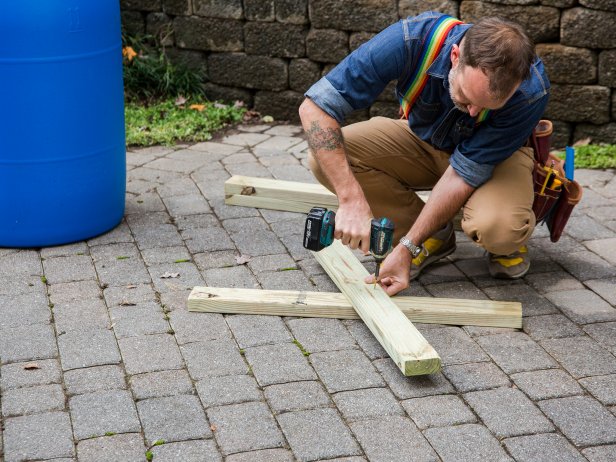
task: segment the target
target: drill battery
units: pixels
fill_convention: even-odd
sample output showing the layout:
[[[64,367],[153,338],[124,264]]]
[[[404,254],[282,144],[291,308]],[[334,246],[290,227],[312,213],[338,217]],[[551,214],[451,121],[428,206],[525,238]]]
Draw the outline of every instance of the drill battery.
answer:
[[[324,248],[332,244],[334,237],[333,237],[335,226],[335,212],[329,210],[321,207],[313,207],[308,214],[305,224],[303,246],[307,249],[315,251],[319,251]]]

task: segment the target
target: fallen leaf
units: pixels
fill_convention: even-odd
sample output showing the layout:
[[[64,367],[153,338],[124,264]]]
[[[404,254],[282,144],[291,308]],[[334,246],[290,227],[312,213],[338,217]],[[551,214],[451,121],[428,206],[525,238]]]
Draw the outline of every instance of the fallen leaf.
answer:
[[[249,110],[244,113],[243,120],[248,122],[254,119],[260,119],[260,113],[259,113],[255,111]]]
[[[23,369],[28,370],[33,370],[40,369],[40,366],[36,363],[30,362],[32,363],[28,363],[23,366]]]
[[[132,61],[133,58],[137,56],[137,54],[132,47],[128,46],[122,49],[122,55],[127,58],[129,62]]]
[[[267,115],[263,117],[262,120],[265,123],[272,123],[274,120],[275,119],[271,116]]]
[[[176,273],[166,272],[164,274],[160,276],[161,279],[172,278],[176,278],[180,276],[180,273]]]
[[[123,300],[118,304],[121,306],[136,306],[136,303],[131,302]]]
[[[128,289],[133,289],[137,288],[137,285],[128,285],[126,286],[124,287]]]
[[[245,264],[251,261],[253,259],[249,256],[245,255],[241,255],[239,256],[235,256],[235,258],[236,264],[241,265]]]
[[[186,98],[182,96],[178,96],[175,101],[175,105],[177,106],[181,106],[185,104],[187,101],[187,99]]]
[[[215,432],[217,430],[217,426],[213,424],[210,427],[211,431]]]
[[[201,112],[205,109],[205,105],[203,104],[193,104],[188,107],[191,109],[196,110],[200,112]]]

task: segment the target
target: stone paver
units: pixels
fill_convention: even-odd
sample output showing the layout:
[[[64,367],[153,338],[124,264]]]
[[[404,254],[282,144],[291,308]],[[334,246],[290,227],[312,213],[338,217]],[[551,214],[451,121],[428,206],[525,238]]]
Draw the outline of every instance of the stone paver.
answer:
[[[537,434],[539,435],[524,436],[509,438],[504,441],[505,446],[516,461],[523,462],[527,462],[541,460],[557,460],[560,462],[584,462],[586,459],[564,438],[557,434]]]
[[[174,369],[178,369],[184,366],[178,347],[172,336],[167,334],[160,334],[158,335],[148,335],[119,339],[118,342],[128,375]]]
[[[405,410],[421,430],[432,427],[439,427],[459,425],[467,423],[475,423],[477,419],[470,409],[459,397],[452,395],[445,395],[443,396],[434,396],[407,400],[402,403]]]
[[[432,428],[425,431],[424,434],[427,439],[443,461],[473,462],[480,460],[499,462],[512,460],[501,447],[497,439],[485,427],[475,424],[468,424],[451,427]]]
[[[4,392],[2,403],[2,417],[7,417],[47,412],[56,411],[61,411],[65,409],[65,397],[61,386],[56,383],[51,385],[47,385],[32,387],[13,389]]]
[[[142,400],[145,399],[179,395],[180,394],[190,394],[195,392],[189,376],[186,370],[175,370],[155,372],[136,375],[130,377],[129,385],[136,399]]]
[[[248,368],[235,344],[228,339],[218,340],[218,341],[190,343],[181,347],[182,354],[186,363],[189,373],[194,380],[199,380],[204,378],[231,375],[236,375],[245,374]]]
[[[597,401],[592,398],[584,396],[577,396],[548,400],[537,403],[541,409],[576,447],[605,444],[616,442],[616,417],[608,411]]]
[[[323,382],[327,390],[331,393],[342,391],[384,386],[384,381],[371,364],[369,360],[361,351],[355,350],[344,350],[340,351],[326,352],[312,354],[310,357],[311,362],[320,378]]]
[[[204,412],[197,397],[193,395],[177,395],[177,396],[147,399],[137,403],[137,408],[143,426],[146,442],[151,445],[158,440],[169,442],[211,437],[212,432],[206,420]]]
[[[113,365],[108,366],[88,367],[88,368],[68,370],[64,374],[64,381],[66,390],[69,395],[73,395],[118,389],[126,389],[126,380],[124,372],[120,366]]]
[[[290,451],[286,449],[265,449],[267,450],[254,451],[235,454],[231,455],[226,458],[226,462],[295,462],[295,459]]]
[[[73,331],[58,337],[58,343],[63,371],[80,368],[120,363],[121,359],[116,340],[112,332],[106,329],[97,329],[95,330]]]
[[[608,375],[604,376],[589,377],[581,380],[578,382],[596,398],[605,405],[616,405],[616,375]]]
[[[340,320],[326,319],[312,318],[314,319],[297,319],[289,321],[288,324],[294,336],[308,352],[315,353],[325,351],[340,350],[352,348],[355,345],[353,339]]]
[[[334,395],[333,400],[347,422],[358,420],[372,419],[384,416],[395,415],[404,415],[404,411],[392,393],[385,388],[370,388],[359,390],[341,392]]]
[[[551,369],[549,370],[535,371],[512,374],[511,377],[516,385],[533,400],[537,401],[552,398],[563,397],[582,394],[583,390],[575,380],[568,374],[564,371],[557,369]]]
[[[362,454],[359,447],[348,428],[334,409],[317,409],[284,413],[277,417],[279,423],[290,446],[299,461],[309,461]]]
[[[9,389],[16,388],[40,385],[44,385],[61,382],[61,369],[57,360],[39,360],[34,362],[16,363],[5,365],[0,368],[0,388],[3,392]]]
[[[439,329],[429,329],[424,331],[423,335],[439,354],[443,365],[466,364],[466,363],[487,361],[489,358],[473,340],[461,329],[456,327],[446,327]]]
[[[5,364],[15,362],[30,361],[57,357],[57,352],[56,339],[50,325],[42,324],[37,324],[30,326],[23,326],[7,328],[0,328],[0,363]]]
[[[214,462],[222,462],[222,458],[213,440],[195,440],[182,442],[168,443],[152,448],[151,451],[156,462],[173,462],[181,460],[183,462],[199,462],[203,461]]]
[[[66,457],[71,458],[75,453],[71,423],[67,412],[53,412],[5,419],[3,436],[4,440],[4,454],[6,461],[16,461]]]
[[[458,391],[463,393],[467,392],[495,388],[509,385],[510,381],[507,375],[502,372],[497,366],[492,363],[472,363],[468,364],[448,366],[443,368],[443,373]]]
[[[556,363],[541,347],[525,334],[520,332],[483,336],[476,339],[479,344],[502,370],[508,374],[526,371],[557,367]]]
[[[275,343],[285,343],[291,341],[292,337],[282,320],[278,317],[268,316],[233,315],[226,318],[228,324],[240,347],[244,348]]]
[[[141,432],[141,427],[132,397],[128,391],[119,390],[117,391],[108,391],[84,394],[72,397],[69,402],[75,437],[79,440],[112,433],[120,433]]]
[[[410,419],[405,417],[392,416],[376,420],[361,421],[350,424],[352,430],[364,450],[367,457],[372,461],[402,460],[425,461],[438,461],[437,455]]]
[[[126,215],[114,230],[85,241],[34,250],[0,249],[0,461],[143,461],[150,449],[154,461],[289,462],[294,460],[344,462],[411,460],[475,461],[526,460],[599,461],[616,460],[616,171],[578,170],[575,177],[585,186],[585,195],[558,244],[551,243],[546,226],[537,227],[529,243],[532,266],[526,277],[516,281],[495,280],[488,273],[484,251],[461,232],[456,232],[458,248],[448,259],[432,267],[400,295],[521,301],[524,315],[523,330],[478,326],[416,325],[443,358],[443,371],[429,376],[405,377],[362,321],[187,312],[186,299],[194,286],[334,292],[340,291],[301,243],[305,214],[225,205],[224,183],[233,173],[315,183],[307,167],[308,147],[299,125],[258,123],[233,127],[207,142],[128,150]],[[356,253],[368,270],[374,271],[374,260]],[[244,2],[244,14],[259,2]],[[240,255],[250,258],[246,264],[237,263]]]
[[[264,395],[273,411],[277,413],[292,411],[298,411],[330,406],[332,402],[330,398],[320,383],[315,381],[300,381],[274,385],[269,386],[264,389]]]
[[[208,418],[214,430],[214,435],[222,453],[226,455],[241,452],[280,447],[284,446],[284,438],[266,404],[256,402],[209,408],[207,412]]]
[[[249,375],[231,375],[233,376],[214,377],[201,380],[196,383],[196,388],[202,403],[207,408],[214,406],[218,406],[241,403],[249,401],[257,401],[262,400],[262,395],[254,378]]]
[[[471,392],[464,395],[465,399],[490,430],[499,438],[554,431],[553,426],[530,400],[519,390],[512,388],[498,388],[491,390]]]
[[[266,345],[247,349],[245,355],[259,384],[263,386],[300,380],[312,380],[316,379],[316,375],[299,346],[291,343],[284,343],[286,344]]]
[[[616,373],[616,358],[610,353],[589,337],[575,337],[566,339],[555,339],[542,341],[541,344],[568,372],[576,378],[597,375],[603,375]]]
[[[130,462],[142,462],[144,458],[146,450],[142,436],[138,434],[128,433],[89,439],[79,442],[77,446],[77,455],[80,462],[113,462],[117,461]]]

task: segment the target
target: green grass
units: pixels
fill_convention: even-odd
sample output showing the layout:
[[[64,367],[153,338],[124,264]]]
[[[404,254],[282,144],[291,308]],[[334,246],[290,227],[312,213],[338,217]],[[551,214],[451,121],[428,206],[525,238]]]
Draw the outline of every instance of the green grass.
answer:
[[[602,144],[596,145],[575,146],[575,168],[601,169],[612,168],[616,168],[616,145],[610,144]],[[564,152],[558,152],[559,157],[564,159],[565,153]]]
[[[212,102],[188,101],[184,104],[176,105],[175,99],[148,105],[128,101],[125,108],[126,128],[126,146],[149,146],[158,144],[167,145],[172,145],[178,142],[196,142],[209,140],[214,132],[224,127],[228,124],[240,121],[246,109]],[[202,104],[206,107],[201,111],[188,108],[192,104]]]

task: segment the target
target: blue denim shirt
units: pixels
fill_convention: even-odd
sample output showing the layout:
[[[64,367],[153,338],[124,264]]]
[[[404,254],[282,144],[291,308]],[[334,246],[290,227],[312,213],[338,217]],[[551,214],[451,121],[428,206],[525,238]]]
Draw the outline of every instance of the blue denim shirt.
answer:
[[[478,187],[490,178],[495,166],[510,156],[525,143],[543,113],[548,101],[550,85],[541,60],[537,57],[531,68],[530,77],[521,84],[515,93],[501,109],[490,111],[488,119],[479,124],[469,115],[455,108],[449,93],[448,74],[451,68],[450,52],[453,44],[459,44],[471,24],[456,25],[450,32],[441,51],[428,70],[430,78],[409,114],[409,126],[415,134],[438,149],[452,153],[450,163],[456,172],[471,186]],[[350,112],[370,106],[391,80],[398,80],[397,97],[401,97],[410,77],[413,64],[420,52],[421,41],[428,32],[434,19],[440,17],[442,13],[428,12],[415,17],[409,17],[390,26],[349,55],[324,77],[312,86],[305,95],[341,124]]]

